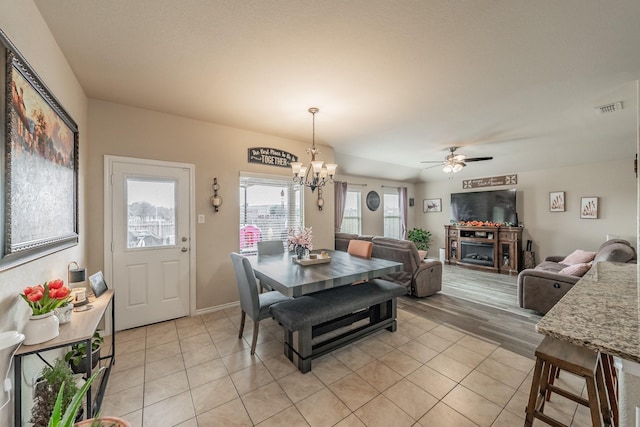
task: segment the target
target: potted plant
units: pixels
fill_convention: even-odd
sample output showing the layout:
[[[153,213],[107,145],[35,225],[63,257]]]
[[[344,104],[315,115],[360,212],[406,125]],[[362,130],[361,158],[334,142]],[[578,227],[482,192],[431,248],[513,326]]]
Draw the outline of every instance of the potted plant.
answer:
[[[78,390],[75,382],[73,373],[68,364],[63,359],[57,359],[53,366],[45,366],[41,372],[42,380],[36,383],[34,389],[34,404],[31,411],[32,417],[30,421],[36,427],[46,427],[53,412],[58,394],[60,397],[60,403],[62,408],[66,408],[71,404],[74,395]],[[62,384],[67,383],[67,387],[62,392]]]
[[[86,356],[87,352],[86,345],[84,342],[78,343],[72,345],[70,350],[65,354],[65,361],[69,363],[74,373],[86,373]],[[91,342],[92,358],[92,368],[96,367],[98,363],[100,355],[100,348],[104,340],[99,331],[96,330],[93,335]]]
[[[431,234],[429,231],[419,228],[414,228],[409,230],[407,234],[407,239],[413,242],[418,250],[420,255],[421,259],[425,258],[428,252],[430,246]]]
[[[52,411],[45,426],[50,427],[69,427],[74,426],[82,404],[82,400],[92,383],[104,368],[100,368],[100,370],[96,371],[85,383],[79,390],[72,379],[62,382]],[[71,402],[67,405],[63,405],[64,396],[67,385],[71,389],[75,390],[72,396]],[[65,407],[64,414],[61,410]],[[61,361],[64,366],[66,367],[65,363]],[[127,427],[127,424],[122,425]]]

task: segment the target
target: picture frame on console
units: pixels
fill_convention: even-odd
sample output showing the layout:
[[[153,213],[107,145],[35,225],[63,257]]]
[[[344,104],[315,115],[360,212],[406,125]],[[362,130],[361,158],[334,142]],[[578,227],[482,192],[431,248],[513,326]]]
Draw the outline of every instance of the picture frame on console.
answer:
[[[580,219],[598,219],[598,197],[581,197],[581,202]]]
[[[424,213],[431,212],[441,212],[442,210],[442,199],[440,198],[437,198],[433,199],[425,199],[423,202],[423,211]]]
[[[4,72],[0,73],[0,82],[4,88],[0,97],[0,133],[4,136],[0,158],[0,212],[4,225],[0,230],[0,271],[78,244],[78,129],[77,125],[4,33],[0,29],[0,65]]]
[[[565,212],[565,191],[558,191],[556,192],[549,192],[549,208],[550,212]]]

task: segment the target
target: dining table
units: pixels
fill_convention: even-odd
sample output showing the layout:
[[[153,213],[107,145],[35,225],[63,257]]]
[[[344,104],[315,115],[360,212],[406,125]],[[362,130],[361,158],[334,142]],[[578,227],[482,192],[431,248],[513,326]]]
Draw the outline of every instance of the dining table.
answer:
[[[360,257],[351,255],[347,252],[325,249],[310,252],[318,257],[323,252],[328,255],[330,261],[316,264],[304,265],[294,262],[292,253],[285,252],[284,254],[253,256],[248,256],[256,276],[262,284],[291,297],[296,297],[315,292],[340,286],[349,285],[355,282],[376,278],[401,271],[403,267],[402,263],[385,259]]]

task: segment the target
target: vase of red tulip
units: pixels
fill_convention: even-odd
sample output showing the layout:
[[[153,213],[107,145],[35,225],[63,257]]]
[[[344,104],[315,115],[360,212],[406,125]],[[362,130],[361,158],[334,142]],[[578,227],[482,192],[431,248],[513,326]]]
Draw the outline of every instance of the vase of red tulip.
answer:
[[[68,303],[69,299],[69,289],[64,284],[62,280],[59,279],[40,285],[25,288],[20,295],[30,306],[32,312],[24,329],[25,338],[24,345],[32,345],[41,343],[52,339],[58,336],[59,332],[59,319],[55,315],[54,311],[58,308]]]

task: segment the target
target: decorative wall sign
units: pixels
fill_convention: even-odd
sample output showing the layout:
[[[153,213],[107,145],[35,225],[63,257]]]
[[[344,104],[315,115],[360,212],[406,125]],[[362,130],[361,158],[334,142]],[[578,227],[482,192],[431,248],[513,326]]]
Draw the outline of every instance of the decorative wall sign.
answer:
[[[549,192],[549,206],[550,212],[565,212],[565,192],[562,191],[558,192]]]
[[[0,101],[0,112],[4,125],[0,172],[1,193],[0,200],[0,217],[4,219],[4,226],[0,231],[0,271],[78,244],[78,130],[77,125],[4,34],[0,30],[0,67],[3,71],[0,80],[4,86]]]
[[[298,160],[297,156],[285,151],[278,149],[266,147],[253,147],[248,149],[248,163],[256,163],[265,165],[289,168],[291,167],[291,162],[297,162]]]
[[[517,174],[509,174],[500,176],[480,178],[476,179],[463,180],[462,185],[462,189],[469,189],[474,188],[495,186],[508,185],[513,185],[517,184]]]
[[[587,219],[598,219],[598,197],[581,197],[581,205],[580,218]]]

